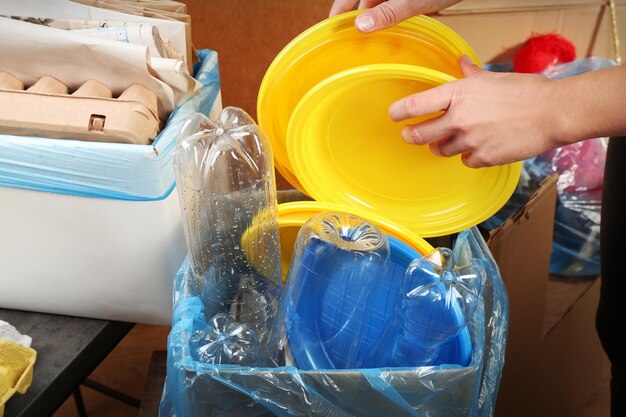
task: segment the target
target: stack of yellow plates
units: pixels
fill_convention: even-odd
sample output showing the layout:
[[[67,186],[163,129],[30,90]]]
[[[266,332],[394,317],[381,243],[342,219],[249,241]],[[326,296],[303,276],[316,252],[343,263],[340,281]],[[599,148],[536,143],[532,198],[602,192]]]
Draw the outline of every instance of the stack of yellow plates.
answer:
[[[353,28],[356,11],[328,19],[305,31],[285,47],[268,69],[259,92],[257,111],[260,125],[270,138],[277,168],[286,179],[315,200],[360,212],[369,217],[378,215],[423,237],[448,235],[477,224],[494,214],[510,197],[519,179],[520,164],[472,170],[464,166],[460,157],[445,158],[434,156],[426,146],[407,145],[400,134],[404,125],[418,123],[419,118],[403,123],[393,123],[388,114],[389,104],[404,97],[460,78],[458,59],[465,54],[478,63],[476,55],[465,41],[449,28],[433,19],[423,16],[412,18],[390,29],[365,35]]]

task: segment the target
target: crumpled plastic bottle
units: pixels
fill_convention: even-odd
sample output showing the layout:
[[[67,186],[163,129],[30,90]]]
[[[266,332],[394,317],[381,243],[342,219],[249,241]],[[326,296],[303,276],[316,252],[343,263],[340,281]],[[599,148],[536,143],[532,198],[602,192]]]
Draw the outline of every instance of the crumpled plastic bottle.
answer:
[[[194,274],[197,289],[202,298],[208,323],[218,323],[224,320],[223,313],[231,316],[234,326],[249,325],[246,331],[256,332],[256,336],[249,334],[248,340],[258,340],[258,346],[247,345],[229,359],[228,354],[213,356],[220,363],[246,363],[258,366],[259,349],[263,350],[276,314],[282,283],[280,267],[280,248],[276,209],[276,190],[272,154],[269,142],[261,130],[243,110],[227,106],[214,123],[202,114],[193,115],[182,129],[174,155],[174,163],[191,268]],[[244,352],[248,348],[248,358]]]
[[[228,315],[224,313],[219,313],[211,318],[206,329],[200,329],[195,331],[190,338],[192,357],[200,362],[216,364],[228,363],[244,366],[250,366],[258,363],[260,356],[260,345],[257,333],[250,325],[237,323]]]
[[[399,290],[400,294],[395,313],[383,335],[367,360],[372,366],[383,367],[402,367],[431,366],[445,364],[468,365],[471,359],[472,349],[467,326],[476,308],[483,283],[486,277],[485,268],[480,260],[468,260],[466,256],[455,256],[454,252],[447,248],[438,248],[427,256],[414,260],[407,269]]]

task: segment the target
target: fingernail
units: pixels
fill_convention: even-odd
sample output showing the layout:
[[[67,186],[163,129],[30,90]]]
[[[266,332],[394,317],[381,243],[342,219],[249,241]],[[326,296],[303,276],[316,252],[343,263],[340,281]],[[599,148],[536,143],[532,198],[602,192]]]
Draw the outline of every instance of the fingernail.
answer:
[[[359,30],[363,32],[367,32],[373,28],[375,24],[374,20],[371,16],[367,15],[361,15],[356,18],[356,25]]]
[[[466,55],[462,55],[460,59],[463,63],[468,64],[474,64],[472,60]]]
[[[405,126],[402,130],[402,136],[405,141],[409,143],[412,143],[410,129],[408,126]]]
[[[390,105],[389,111],[389,115],[392,120],[396,122],[401,120],[401,107],[399,103],[395,102]]]

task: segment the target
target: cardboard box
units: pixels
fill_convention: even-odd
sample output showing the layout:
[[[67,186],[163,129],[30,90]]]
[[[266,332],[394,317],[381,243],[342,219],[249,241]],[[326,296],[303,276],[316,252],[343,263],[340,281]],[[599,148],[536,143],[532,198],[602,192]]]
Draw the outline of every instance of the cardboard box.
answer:
[[[529,0],[522,3],[509,0],[466,0],[439,13],[435,18],[458,32],[474,49],[482,62],[502,62],[511,61],[515,53],[532,34],[557,33],[572,41],[576,48],[578,58],[594,56],[616,59],[610,9],[606,0]],[[620,39],[626,40],[626,0],[616,0],[617,32]],[[622,57],[626,52],[623,42],[620,51]]]
[[[524,208],[515,218],[509,219],[499,228],[491,232],[488,243],[499,267],[509,295],[509,331],[505,364],[495,416],[507,417],[532,416],[572,417],[577,415],[592,395],[602,379],[606,359],[595,330],[595,316],[599,294],[599,279],[583,280],[549,278],[549,267],[556,196],[556,176],[546,179]]]

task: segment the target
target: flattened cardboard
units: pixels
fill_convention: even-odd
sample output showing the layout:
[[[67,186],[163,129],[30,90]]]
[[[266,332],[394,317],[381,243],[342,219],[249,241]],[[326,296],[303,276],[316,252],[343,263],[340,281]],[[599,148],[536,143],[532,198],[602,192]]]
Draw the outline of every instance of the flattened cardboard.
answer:
[[[578,58],[594,56],[615,59],[615,51],[610,11],[606,1],[592,0],[552,0],[545,2],[534,0],[523,4],[502,0],[492,0],[482,5],[477,1],[470,2],[464,1],[458,4],[459,7],[434,16],[438,20],[449,26],[461,35],[473,48],[483,63],[512,61],[514,55],[528,38],[534,34],[557,33],[571,41],[575,45]],[[622,40],[620,52],[623,57],[626,52],[626,47],[623,41],[626,37],[626,3],[620,0],[616,6],[617,22],[617,33]]]
[[[606,4],[607,0],[525,0],[522,2],[516,2],[509,0],[465,0],[439,12],[440,14],[445,15],[464,13],[495,12],[506,11],[525,11],[542,10],[560,8],[573,8],[592,5],[595,6]]]

